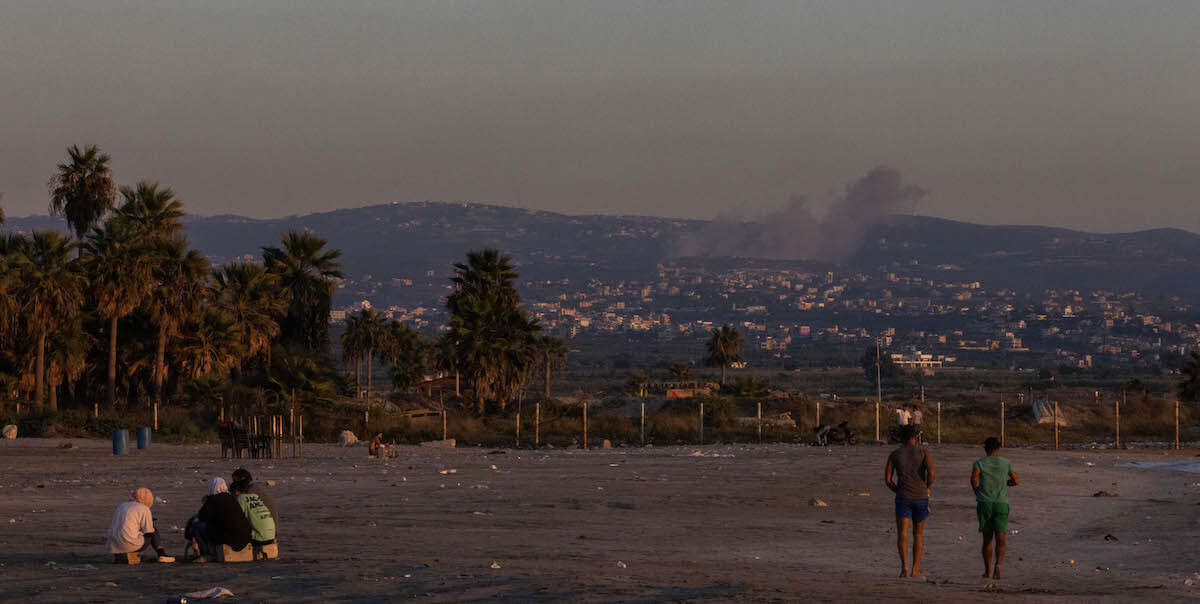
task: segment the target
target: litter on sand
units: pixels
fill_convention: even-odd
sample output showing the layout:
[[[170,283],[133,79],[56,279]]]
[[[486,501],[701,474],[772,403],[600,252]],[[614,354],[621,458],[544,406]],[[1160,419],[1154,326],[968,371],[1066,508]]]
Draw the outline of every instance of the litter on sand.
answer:
[[[454,469],[444,469],[446,470],[441,470],[440,469],[439,474],[445,475],[450,474],[456,474],[458,470]]]
[[[223,587],[218,586],[207,589],[184,594],[187,598],[194,599],[213,599],[223,597],[232,597],[235,595],[231,591]]]
[[[491,563],[490,568],[494,569],[498,569],[502,568],[502,567],[498,561],[493,560]]]
[[[812,498],[809,502],[810,505],[816,507],[828,507],[828,504],[822,500],[818,498]]]

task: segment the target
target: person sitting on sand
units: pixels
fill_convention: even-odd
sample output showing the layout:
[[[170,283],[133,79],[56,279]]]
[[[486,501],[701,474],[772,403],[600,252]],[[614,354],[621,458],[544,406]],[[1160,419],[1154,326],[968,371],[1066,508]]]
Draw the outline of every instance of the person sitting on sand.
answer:
[[[278,523],[279,518],[278,509],[274,500],[264,490],[260,489],[253,479],[250,473],[244,468],[236,468],[232,474],[232,483],[244,483],[247,490],[244,492],[257,494],[261,500],[268,508],[275,522]]]
[[[391,454],[387,444],[383,443],[383,434],[378,432],[369,444],[368,449],[369,457],[377,458],[387,457]]]
[[[971,484],[976,496],[979,527],[983,539],[982,553],[985,569],[983,576],[990,579],[999,579],[1001,563],[1005,554],[1006,544],[1005,539],[1009,514],[1008,487],[1019,485],[1019,480],[1009,460],[999,456],[1000,442],[996,437],[989,437],[984,442],[985,456],[975,461],[972,467]],[[995,544],[995,562],[993,567],[992,561],[993,555],[993,540]]]
[[[114,560],[121,561],[122,556],[133,553],[139,553],[151,547],[157,553],[157,562],[168,563],[176,561],[163,548],[154,527],[150,509],[154,503],[154,495],[149,488],[139,488],[131,493],[131,500],[120,504],[115,510],[107,535],[107,546],[110,553],[114,555]]]
[[[251,540],[251,527],[240,506],[235,495],[230,493],[223,479],[218,477],[210,481],[210,491],[197,515],[195,523],[189,522],[189,530],[194,541],[200,561],[215,560],[224,545],[234,550],[243,550]]]
[[[248,482],[236,481],[232,488],[242,512],[249,523],[251,531],[251,541],[257,548],[274,543],[276,536],[276,526],[270,510],[259,494],[250,491]]]
[[[185,560],[188,556],[188,550],[193,548],[196,556],[201,555],[197,543],[197,539],[205,532],[205,527],[204,522],[200,520],[199,513],[188,520],[185,526],[185,539],[187,542],[185,549]],[[210,497],[222,493],[228,493],[229,489],[224,479],[219,477],[214,477],[209,482],[208,494],[204,495],[201,500],[202,509]]]
[[[901,564],[900,577],[921,577],[920,561],[923,551],[923,528],[930,511],[929,506],[930,489],[934,480],[933,464],[928,450],[917,442],[919,433],[914,425],[902,426],[900,433],[902,444],[889,455],[885,468],[885,485],[896,494],[895,511],[897,530],[897,543]],[[913,533],[912,560],[911,572],[906,559],[906,542],[911,522]]]

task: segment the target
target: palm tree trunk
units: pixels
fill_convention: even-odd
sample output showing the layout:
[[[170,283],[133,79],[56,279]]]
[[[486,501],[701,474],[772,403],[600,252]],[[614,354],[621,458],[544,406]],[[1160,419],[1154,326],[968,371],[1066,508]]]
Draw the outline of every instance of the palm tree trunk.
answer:
[[[721,369],[721,383],[723,386],[726,382],[726,365],[722,362]]]
[[[109,346],[109,353],[107,377],[107,403],[110,408],[115,408],[116,394],[116,364],[117,342],[117,318],[115,314],[110,321]]]
[[[356,392],[355,399],[359,398],[362,394],[361,373],[361,358],[356,356],[355,362],[356,362]]]
[[[371,391],[372,379],[373,349],[368,349],[367,377],[366,388],[366,399],[369,405]]]
[[[154,375],[154,384],[155,388],[154,401],[161,406],[162,402],[162,395],[165,367],[165,348],[167,341],[167,334],[165,326],[160,326],[155,360]]]
[[[58,411],[57,396],[57,385],[52,385],[48,384],[49,398],[49,408],[53,411]]]
[[[36,364],[35,393],[35,406],[40,408],[44,404],[45,400],[45,343],[47,335],[47,328],[43,326],[39,334],[37,359]]]
[[[546,358],[545,377],[545,397],[548,401],[550,398],[550,384],[551,380],[550,376],[551,368],[551,361],[549,357]]]

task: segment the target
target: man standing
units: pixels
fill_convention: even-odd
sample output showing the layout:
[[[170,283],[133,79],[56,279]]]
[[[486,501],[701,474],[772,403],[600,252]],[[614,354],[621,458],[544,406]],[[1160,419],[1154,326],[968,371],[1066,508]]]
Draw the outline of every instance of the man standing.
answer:
[[[914,425],[905,425],[900,430],[901,446],[890,454],[885,467],[885,484],[896,494],[895,511],[897,530],[897,543],[901,564],[900,577],[918,577],[924,575],[919,566],[923,550],[923,525],[929,514],[929,497],[934,478],[933,464],[928,450],[918,444],[918,432]],[[910,524],[913,532],[912,561],[911,572],[906,559],[906,545]]]
[[[988,437],[984,444],[986,456],[975,461],[972,468],[971,485],[977,498],[977,513],[979,528],[983,538],[982,555],[985,567],[984,578],[999,579],[1001,563],[1005,554],[1006,545],[1005,538],[1009,513],[1008,486],[1018,486],[1019,480],[1009,460],[999,456],[1000,442],[996,437]],[[993,554],[993,541],[995,541],[995,565],[992,564]]]

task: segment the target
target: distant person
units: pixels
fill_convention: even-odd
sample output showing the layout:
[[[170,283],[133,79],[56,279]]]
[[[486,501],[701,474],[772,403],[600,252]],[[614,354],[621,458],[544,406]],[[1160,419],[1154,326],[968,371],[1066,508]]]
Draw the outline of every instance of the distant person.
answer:
[[[244,468],[236,468],[232,474],[232,483],[245,483],[247,493],[256,493],[270,511],[274,520],[278,523],[279,518],[278,509],[274,500],[265,491],[261,489],[253,479],[250,473]]]
[[[232,489],[237,498],[238,503],[250,526],[251,532],[251,541],[256,548],[275,543],[276,533],[276,526],[271,512],[259,494],[250,492],[248,482],[238,481],[233,484]]]
[[[210,481],[210,494],[203,499],[203,504],[194,521],[190,521],[186,531],[194,542],[201,561],[218,559],[224,545],[239,552],[251,542],[251,527],[234,494],[230,493],[224,480],[218,477]]]
[[[382,433],[377,433],[376,435],[369,444],[368,448],[369,456],[372,457],[383,457],[385,452],[385,446],[382,441],[383,436]]]
[[[999,456],[1000,442],[996,437],[989,437],[984,441],[985,456],[975,461],[972,467],[971,484],[976,496],[979,527],[983,539],[982,553],[985,569],[983,577],[993,579],[999,579],[1001,564],[1005,554],[1007,525],[1009,513],[1008,487],[1019,485],[1019,480],[1009,460]],[[992,541],[995,541],[995,563],[992,565],[993,553]]]
[[[897,426],[905,426],[909,425],[911,418],[911,412],[904,406],[895,409],[897,420]]]
[[[107,535],[107,548],[117,562],[121,562],[120,556],[133,553],[139,553],[149,548],[153,548],[157,555],[157,561],[163,563],[175,562],[175,558],[167,554],[154,527],[150,509],[154,503],[154,494],[147,488],[139,488],[131,493],[130,501],[120,504],[114,512]]]
[[[918,443],[918,430],[912,425],[902,427],[900,431],[901,445],[889,455],[885,468],[885,484],[896,494],[895,511],[897,530],[897,543],[901,564],[900,577],[918,577],[924,575],[919,566],[923,550],[923,526],[930,512],[929,504],[930,490],[934,480],[934,471],[931,457],[927,449]],[[913,534],[912,559],[911,571],[907,563],[906,543],[911,523]]]

